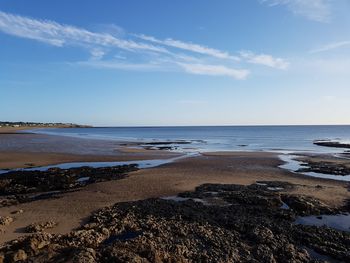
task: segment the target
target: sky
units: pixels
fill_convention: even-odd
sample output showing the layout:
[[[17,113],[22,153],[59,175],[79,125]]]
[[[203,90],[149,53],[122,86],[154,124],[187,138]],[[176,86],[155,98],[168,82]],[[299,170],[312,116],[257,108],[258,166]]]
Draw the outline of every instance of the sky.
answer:
[[[69,122],[99,126],[221,125],[249,125],[350,124],[350,0],[183,0],[173,1],[167,0],[129,1],[65,0],[0,0],[0,121]]]

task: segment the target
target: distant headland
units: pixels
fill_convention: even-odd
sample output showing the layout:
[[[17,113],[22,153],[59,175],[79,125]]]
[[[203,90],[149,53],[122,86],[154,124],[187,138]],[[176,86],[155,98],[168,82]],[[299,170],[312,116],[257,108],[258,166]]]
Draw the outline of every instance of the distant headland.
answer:
[[[82,125],[71,123],[56,123],[36,122],[24,122],[20,121],[18,122],[0,121],[0,133],[16,133],[17,131],[30,129],[45,128],[81,128],[92,127],[87,125]]]

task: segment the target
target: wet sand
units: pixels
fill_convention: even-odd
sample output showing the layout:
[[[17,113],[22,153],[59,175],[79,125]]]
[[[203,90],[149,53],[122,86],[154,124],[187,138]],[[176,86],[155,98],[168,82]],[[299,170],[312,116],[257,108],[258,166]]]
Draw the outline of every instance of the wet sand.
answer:
[[[257,152],[217,152],[204,154],[201,156],[188,158],[154,168],[141,170],[132,173],[125,179],[92,184],[83,188],[78,191],[62,194],[58,198],[42,200],[9,207],[0,208],[0,216],[11,216],[16,220],[8,226],[0,227],[4,231],[0,235],[0,243],[14,239],[24,234],[22,229],[32,223],[54,220],[59,224],[50,231],[54,233],[66,233],[79,226],[93,211],[118,202],[133,201],[149,198],[175,195],[181,192],[194,190],[195,187],[205,183],[219,183],[242,184],[247,185],[262,180],[286,181],[298,185],[292,193],[313,196],[332,206],[341,206],[350,196],[347,183],[338,181],[326,180],[299,175],[284,170],[278,167],[282,162],[275,153]],[[75,161],[115,161],[145,159],[155,159],[172,157],[174,154],[164,151],[149,151],[125,148],[115,141],[91,140],[32,134],[0,134],[0,163],[2,168],[21,167],[26,164],[43,165]],[[22,209],[25,211],[21,214],[13,215],[11,212]]]
[[[208,153],[202,156],[183,159],[177,162],[164,165],[156,168],[141,170],[132,173],[126,178],[121,180],[98,183],[86,186],[79,191],[63,194],[57,199],[48,199],[22,204],[16,206],[0,208],[0,214],[4,216],[11,215],[11,212],[21,209],[25,210],[23,214],[15,215],[15,221],[10,225],[3,228],[5,232],[0,235],[0,242],[11,240],[23,234],[20,230],[31,223],[54,220],[59,224],[50,231],[56,233],[66,233],[77,227],[95,210],[119,202],[139,200],[149,198],[175,195],[180,192],[192,190],[197,186],[206,183],[215,183],[250,184],[260,180],[268,180],[287,181],[298,185],[292,193],[309,195],[315,197],[332,206],[340,206],[349,196],[346,183],[328,180],[321,180],[293,174],[277,167],[281,162],[274,153],[257,153],[236,152],[234,153]]]
[[[0,139],[0,169],[23,168],[23,167],[42,166],[70,162],[116,161],[142,160],[151,159],[160,159],[173,157],[180,154],[154,150],[132,149],[121,146],[122,143],[114,141],[85,139],[57,136],[45,135],[29,133],[17,133],[18,130],[8,128],[0,128]]]

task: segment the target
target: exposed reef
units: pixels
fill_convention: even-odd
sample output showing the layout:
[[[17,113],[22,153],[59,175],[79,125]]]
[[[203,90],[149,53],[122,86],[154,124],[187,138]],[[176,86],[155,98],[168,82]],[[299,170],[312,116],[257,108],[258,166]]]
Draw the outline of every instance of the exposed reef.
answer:
[[[323,174],[327,174],[339,176],[345,176],[350,175],[350,161],[349,159],[334,157],[336,156],[322,155],[310,156],[298,158],[301,163],[301,168],[296,171],[301,173],[308,172],[313,172]]]
[[[343,148],[350,148],[350,143],[344,143],[336,141],[326,140],[317,140],[313,142],[315,145],[328,147]]]
[[[5,244],[0,249],[0,262],[15,262],[19,261],[38,262],[181,262],[321,262],[326,258],[336,262],[350,262],[350,233],[323,226],[321,227],[296,224],[296,218],[307,215],[331,215],[347,212],[348,207],[332,208],[313,198],[306,196],[291,195],[288,191],[295,186],[285,182],[261,182],[247,186],[231,185],[207,184],[197,187],[195,191],[182,193],[179,200],[151,199],[133,202],[118,203],[113,206],[104,208],[94,213],[86,224],[66,235],[55,235],[43,232],[23,237]]]
[[[97,168],[87,167],[72,168],[68,169],[52,168],[46,171],[32,170],[25,170],[11,171],[1,175],[0,178],[0,206],[8,206],[20,203],[27,202],[52,197],[60,193],[74,190],[87,185],[93,183],[111,180],[117,180],[125,178],[129,172],[137,170],[137,165],[131,164],[129,165],[122,165],[118,166]]]

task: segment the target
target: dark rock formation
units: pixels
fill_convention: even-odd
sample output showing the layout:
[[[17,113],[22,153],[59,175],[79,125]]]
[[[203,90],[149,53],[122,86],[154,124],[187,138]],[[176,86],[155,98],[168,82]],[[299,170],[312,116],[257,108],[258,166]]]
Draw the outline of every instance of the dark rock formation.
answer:
[[[303,159],[303,165],[302,163],[303,168],[298,169],[297,172],[302,172],[300,173],[307,172],[312,172],[324,174],[328,174],[341,176],[350,175],[350,169],[349,165],[342,164],[333,162],[319,161],[314,161],[307,159]]]
[[[8,206],[40,199],[52,197],[63,191],[70,191],[84,186],[88,184],[105,181],[122,179],[126,177],[128,172],[137,170],[137,164],[132,164],[130,165],[122,165],[118,166],[97,168],[87,167],[83,167],[67,169],[53,168],[46,170],[48,171],[30,170],[25,170],[11,171],[0,176],[0,206]]]
[[[336,142],[338,141],[321,140],[317,140],[313,142],[315,145],[322,146],[330,147],[341,148],[350,148],[350,144],[346,143]]]
[[[231,185],[218,185],[208,184],[198,187],[195,192],[190,192],[180,195],[191,199],[183,198],[181,202],[161,199],[150,199],[141,201],[121,203],[103,209],[93,214],[87,224],[67,235],[52,235],[45,232],[24,237],[6,244],[0,248],[0,254],[6,262],[14,262],[18,257],[33,262],[228,262],[323,262],[314,255],[323,255],[342,262],[350,262],[350,233],[338,231],[327,227],[319,227],[294,224],[296,216],[324,213],[338,213],[340,209],[332,209],[319,201],[310,197],[290,195],[284,192],[293,185],[288,183],[260,182],[251,186]],[[210,199],[221,199],[218,205],[209,202]],[[283,191],[274,189],[272,185],[284,186]],[[283,204],[289,205],[286,209]]]

